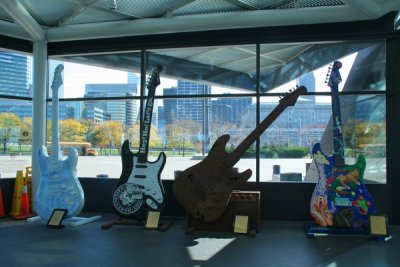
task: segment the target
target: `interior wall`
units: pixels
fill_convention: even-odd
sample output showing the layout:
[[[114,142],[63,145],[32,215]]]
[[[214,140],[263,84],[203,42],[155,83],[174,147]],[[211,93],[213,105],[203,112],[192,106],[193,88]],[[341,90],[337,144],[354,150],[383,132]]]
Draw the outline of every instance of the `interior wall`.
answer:
[[[260,191],[261,198],[260,205],[260,218],[264,220],[283,220],[312,221],[309,208],[311,196],[315,187],[314,183],[279,182],[263,183],[258,184],[253,182],[249,182],[240,190],[253,191]],[[79,178],[81,184],[84,191],[85,199],[84,212],[112,213],[112,195],[117,179],[97,178]],[[389,222],[394,224],[397,223],[392,204],[392,186],[388,185],[368,184],[367,187],[374,199],[378,213],[388,215]],[[166,205],[162,212],[163,216],[183,217],[187,214],[180,204],[175,200],[172,189],[173,184],[173,180],[164,180],[163,184],[165,191],[165,201]],[[11,210],[13,191],[15,179],[0,179],[0,183],[3,193],[5,211],[7,215]]]
[[[386,109],[387,119],[386,117],[387,125],[386,133],[387,145],[387,186],[391,186],[393,189],[393,193],[391,201],[393,209],[392,210],[392,221],[400,224],[400,170],[398,167],[399,161],[399,150],[400,146],[399,142],[400,130],[399,116],[400,112],[400,58],[400,35],[392,38],[388,38],[386,43],[387,47],[387,71],[386,75],[387,83],[387,98],[386,102],[387,104]]]

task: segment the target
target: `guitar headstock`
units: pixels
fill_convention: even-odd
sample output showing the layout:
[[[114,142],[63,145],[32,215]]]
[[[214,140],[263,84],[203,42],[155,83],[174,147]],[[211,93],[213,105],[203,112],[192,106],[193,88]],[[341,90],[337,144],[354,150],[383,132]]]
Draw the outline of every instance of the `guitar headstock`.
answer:
[[[330,67],[329,65],[328,71],[326,77],[325,83],[330,87],[337,86],[342,80],[339,70],[342,66],[342,63],[339,61],[334,61],[332,65]]]
[[[299,95],[306,94],[307,90],[308,89],[304,86],[298,86],[294,89],[290,89],[288,93],[287,93],[282,97],[280,98],[279,102],[280,104],[284,104],[286,106],[294,106],[298,99]]]
[[[63,83],[62,75],[61,74],[64,69],[64,65],[60,64],[55,68],[55,69],[52,83],[51,88],[53,91],[58,89]]]
[[[160,78],[159,74],[162,70],[163,69],[161,65],[157,64],[155,68],[153,70],[151,76],[148,81],[147,86],[148,90],[155,90],[158,85],[160,85]]]

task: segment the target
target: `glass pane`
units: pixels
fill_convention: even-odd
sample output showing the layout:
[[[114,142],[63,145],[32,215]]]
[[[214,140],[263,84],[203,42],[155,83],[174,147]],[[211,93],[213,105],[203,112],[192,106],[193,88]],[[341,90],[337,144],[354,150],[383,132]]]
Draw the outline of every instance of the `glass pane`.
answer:
[[[256,45],[238,45],[236,46],[198,47],[189,48],[149,50],[149,65],[163,64],[164,68],[161,74],[163,80],[163,88],[174,89],[167,92],[157,91],[159,95],[168,95],[182,95],[178,89],[182,88],[177,81],[188,83],[199,88],[196,90],[191,90],[191,94],[231,94],[254,93],[256,88]]]
[[[237,155],[238,162],[234,161],[232,166],[240,172],[244,171],[250,168],[254,171],[251,180],[255,180],[255,156],[253,143],[241,153],[237,149],[239,145],[254,128],[254,122],[248,122],[249,111],[252,105],[252,99],[248,98],[217,98],[209,99],[205,98],[171,99],[163,100],[163,108],[159,115],[160,116],[158,131],[162,137],[168,157],[166,165],[162,174],[162,178],[167,179],[173,179],[175,172],[184,170],[200,162],[208,155],[213,144],[222,136],[227,134],[231,137],[225,147],[225,151],[231,155]],[[220,158],[221,162],[227,158]]]
[[[342,82],[339,87],[339,91],[386,90],[385,71],[386,58],[385,60],[386,49],[384,41],[375,41],[373,42],[338,42],[316,43],[274,44],[262,44],[260,47],[260,88],[261,92],[284,92],[289,85],[299,84],[307,86],[309,92],[329,92],[330,88],[325,83],[329,65],[336,60],[342,61],[343,65],[341,70]]]
[[[31,56],[19,53],[14,52],[2,51],[0,48],[0,95],[14,96],[23,97],[32,97],[32,77],[31,73],[32,67],[32,60]]]
[[[32,142],[32,106],[30,101],[8,100],[0,99],[0,140],[2,140],[0,150],[0,178],[5,178],[15,177],[18,170],[26,171],[26,167],[31,166]]]
[[[297,100],[294,106],[290,106],[284,101],[278,102],[279,100],[275,97],[261,97],[260,114],[261,120],[271,121],[271,112],[278,112],[279,116],[277,117],[260,137],[260,181],[302,181],[306,173],[306,168],[311,161],[311,150],[313,145],[321,139],[325,131],[326,126],[331,116],[331,107],[330,102],[322,102],[310,101],[309,97],[300,96]]]
[[[56,60],[50,60],[49,67],[50,81],[49,85],[51,86],[52,76],[57,65],[62,63],[64,66],[64,70],[62,74],[63,78],[63,85],[59,91],[59,98],[92,98],[115,97],[125,97],[138,96],[139,92],[140,78],[140,74],[136,72],[132,72],[128,70],[122,70],[118,68],[113,68],[113,66],[96,66],[88,65],[72,62]],[[50,89],[50,98],[51,96],[51,87]]]
[[[386,183],[386,105],[385,96],[375,95],[365,95],[361,96],[351,95],[342,96],[340,97],[341,103],[341,114],[343,127],[342,132],[343,132],[344,158],[346,164],[356,164],[358,155],[363,155],[366,160],[366,167],[364,173],[364,183]],[[328,123],[326,131],[323,136],[321,134],[321,143],[323,150],[326,155],[333,154],[328,152],[333,150],[332,140],[333,134],[331,122]],[[307,180],[313,180],[317,178],[317,174],[307,173]]]
[[[300,97],[294,107],[286,108],[270,126],[260,138],[260,181],[281,181],[292,175],[296,181],[306,180],[315,182],[319,176],[315,173],[306,173],[311,163],[311,152],[314,145],[320,142],[325,155],[332,155],[333,147],[332,141],[333,135],[331,118],[332,110],[331,104],[327,98],[310,101],[305,97]],[[386,113],[385,108],[386,104],[385,97],[376,95],[354,96],[340,96],[341,104],[341,112],[343,128],[343,137],[345,152],[345,164],[355,164],[358,155],[363,154],[367,162],[364,174],[364,183],[386,183]],[[266,117],[279,104],[270,97],[262,97],[261,102],[261,118]]]
[[[137,118],[139,102],[138,100],[118,100],[113,101],[95,101],[69,102],[61,101],[59,104],[59,119],[58,123],[59,133],[59,137],[58,141],[63,154],[67,155],[69,147],[77,149],[79,155],[77,168],[78,170],[78,177],[100,177],[119,178],[122,171],[122,165],[120,153],[122,143],[128,138],[131,140],[132,152],[136,149],[139,137],[138,132],[139,126]],[[49,102],[48,107],[47,136],[47,148],[51,154],[52,128],[52,102]],[[133,123],[130,123],[131,119],[125,114],[128,109],[130,115],[135,113]]]
[[[149,50],[147,57],[147,86],[152,69],[158,64],[162,66],[160,82],[156,89],[149,146],[149,160],[156,160],[162,150],[168,157],[161,178],[173,179],[176,171],[185,169],[201,161],[207,155],[215,141],[224,134],[229,134],[230,140],[226,146],[228,153],[235,151],[255,127],[257,107],[256,76],[256,45],[240,45],[236,46],[203,47]],[[280,101],[277,94],[281,94],[298,85],[306,86],[310,95],[302,95],[293,107],[287,107],[260,137],[260,155],[256,154],[256,142],[251,142],[241,154],[235,165],[241,172],[249,168],[254,172],[250,180],[256,181],[256,157],[260,156],[260,181],[282,180],[273,176],[279,167],[279,173],[294,173],[295,180],[310,180],[306,172],[310,165],[312,147],[317,143],[323,144],[325,153],[332,154],[331,105],[330,89],[325,82],[330,63],[338,59],[343,62],[339,92],[370,90],[385,91],[385,46],[383,41],[368,42],[336,42],[316,43],[260,44],[260,117],[261,121],[273,111]],[[139,151],[140,79],[140,52],[107,55],[72,56],[65,62],[64,85],[60,90],[63,97],[81,97],[86,99],[79,103],[62,101],[59,107],[75,119],[87,119],[99,125],[112,121],[120,123],[123,128],[119,138],[123,141],[99,145],[90,142],[91,146],[99,149],[97,157],[105,155],[119,155],[118,144],[129,138],[132,151]],[[357,122],[349,116],[365,109],[361,96],[351,96],[342,94],[343,130],[354,139],[373,126]],[[381,150],[386,129],[381,125],[379,136],[373,143],[356,145],[345,139],[346,159],[350,165],[358,153],[370,150]],[[375,170],[380,163],[371,161],[365,172],[365,179],[386,181],[381,172]],[[114,173],[110,172],[109,177],[119,178],[121,167]],[[74,72],[68,71],[70,62],[85,63],[80,72],[81,64],[70,65]],[[74,82],[79,76],[83,77],[78,83]],[[346,99],[353,99],[350,105]]]
[[[18,170],[26,171],[26,167],[31,166],[31,156],[32,150],[31,146],[32,140],[32,105],[31,101],[13,100],[12,96],[19,97],[32,97],[32,60],[31,56],[24,54],[0,49],[0,95],[12,97],[6,99],[0,99],[0,137],[2,144],[0,150],[0,177],[5,178],[15,177]]]
[[[364,179],[366,183],[386,183],[386,100],[385,96],[379,95],[366,95],[362,96],[350,95],[343,98],[342,105],[344,109],[349,111],[348,117],[345,123],[344,133],[345,139],[346,151],[345,151],[350,163],[355,161],[358,154],[362,154],[366,159],[366,167],[364,175]]]

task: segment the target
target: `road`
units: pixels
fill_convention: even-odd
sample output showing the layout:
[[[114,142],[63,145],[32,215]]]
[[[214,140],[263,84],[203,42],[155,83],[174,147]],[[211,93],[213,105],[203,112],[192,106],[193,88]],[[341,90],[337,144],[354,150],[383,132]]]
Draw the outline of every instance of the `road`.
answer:
[[[78,177],[95,177],[104,174],[111,178],[119,178],[122,170],[121,156],[94,156],[96,157],[85,156],[87,157],[79,156],[77,165]],[[311,162],[311,159],[260,159],[260,173],[261,181],[273,181],[273,165],[280,165],[280,173],[300,173],[304,179],[306,172],[306,164]],[[17,170],[25,170],[26,166],[31,166],[31,156],[16,156],[0,156],[0,174],[2,178],[8,178],[15,177]],[[162,172],[162,179],[174,179],[174,172],[185,169],[201,161],[201,156],[194,159],[190,157],[177,157],[171,156],[167,158],[166,164]],[[380,183],[386,183],[386,158],[380,159],[367,159],[367,168],[364,175],[365,179]],[[249,181],[255,181],[255,175],[256,163],[255,159],[241,159],[235,166],[241,172],[249,168],[253,170],[253,174]],[[157,159],[150,157],[148,161],[154,161]],[[313,171],[312,164],[309,171]]]

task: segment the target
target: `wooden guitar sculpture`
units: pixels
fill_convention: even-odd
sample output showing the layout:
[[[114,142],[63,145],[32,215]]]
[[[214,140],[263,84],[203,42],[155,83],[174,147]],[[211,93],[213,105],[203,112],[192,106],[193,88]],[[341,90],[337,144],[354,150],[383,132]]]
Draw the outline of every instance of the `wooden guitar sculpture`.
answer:
[[[342,126],[341,122],[340,103],[338,88],[341,78],[339,70],[342,66],[341,61],[334,61],[330,74],[328,71],[328,85],[331,89],[332,93],[333,142],[334,146],[334,150],[333,155],[327,156],[322,152],[320,143],[315,144],[312,151],[313,156],[319,177],[311,199],[310,208],[311,214],[315,221],[321,226],[326,227],[349,228],[366,228],[368,225],[368,215],[375,213],[375,206],[372,198],[363,182],[363,178],[366,162],[364,156],[358,155],[356,163],[352,165],[345,164]]]
[[[113,209],[116,214],[121,217],[133,219],[145,219],[149,211],[160,211],[165,205],[165,193],[160,176],[166,160],[166,154],[161,152],[158,158],[155,162],[148,162],[148,149],[150,137],[150,132],[154,101],[154,97],[156,88],[160,83],[159,73],[163,68],[158,64],[152,73],[147,86],[148,90],[147,100],[144,115],[143,125],[141,129],[139,151],[135,154],[131,152],[129,140],[124,141],[121,149],[121,153],[123,169],[119,180],[114,188],[112,200]]]
[[[56,67],[52,84],[51,86],[53,102],[52,109],[52,128],[51,151],[50,157],[48,156],[46,147],[42,146],[38,151],[38,156],[40,175],[40,179],[35,199],[36,213],[43,219],[48,221],[54,209],[68,209],[66,217],[73,217],[80,213],[84,205],[84,193],[77,176],[76,165],[77,167],[78,154],[77,150],[73,148],[69,148],[67,159],[61,155],[58,139],[58,88],[63,84],[61,73],[64,68],[61,64]]]
[[[186,210],[191,215],[196,219],[206,222],[212,222],[218,220],[223,214],[228,204],[231,192],[239,186],[244,184],[252,175],[252,171],[249,169],[241,173],[236,172],[233,168],[235,164],[239,161],[241,156],[287,107],[295,104],[299,95],[306,93],[306,88],[302,86],[292,92],[285,95],[280,101],[278,106],[261,122],[259,126],[250,133],[239,145],[233,152],[229,153],[225,152],[225,147],[230,138],[228,134],[220,136],[213,145],[209,153],[203,161],[185,170],[175,178],[173,187],[175,198]]]

